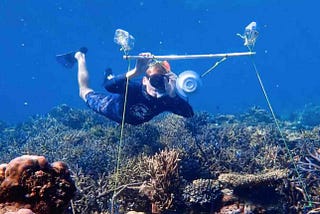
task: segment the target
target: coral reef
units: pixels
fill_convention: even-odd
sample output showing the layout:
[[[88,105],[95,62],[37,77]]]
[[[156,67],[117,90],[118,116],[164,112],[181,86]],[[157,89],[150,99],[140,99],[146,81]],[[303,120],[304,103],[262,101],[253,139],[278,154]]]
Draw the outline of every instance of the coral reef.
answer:
[[[230,187],[230,186],[234,188],[245,187],[253,187],[267,184],[274,183],[285,178],[287,178],[288,174],[287,170],[275,170],[273,171],[257,175],[247,174],[243,175],[235,173],[227,173],[219,175],[218,180],[224,185]]]
[[[70,176],[67,165],[62,162],[55,162],[50,165],[44,156],[24,155],[11,160],[8,164],[1,164],[0,191],[0,212],[17,211],[17,213],[27,213],[27,210],[20,210],[23,209],[28,209],[37,214],[62,213],[67,207],[69,202],[74,195],[76,188]]]
[[[145,160],[147,173],[150,175],[150,178],[141,185],[140,190],[143,194],[147,196],[152,203],[152,213],[159,213],[165,210],[172,208],[174,199],[174,194],[179,187],[178,161],[179,163],[178,153],[174,150],[169,151],[165,150],[157,154],[152,157]]]
[[[288,170],[273,170],[268,172],[257,174],[248,174],[228,173],[224,173],[219,176],[218,180],[221,185],[223,189],[224,195],[222,206],[219,213],[225,213],[226,210],[235,212],[246,213],[278,213],[285,212],[282,207],[286,200],[284,196],[282,191],[280,191],[288,177]]]
[[[110,198],[111,192],[108,185],[108,178],[105,173],[100,175],[96,178],[86,174],[84,174],[81,168],[74,168],[73,178],[78,189],[79,190],[73,199],[73,211],[76,213],[91,213],[95,212],[99,213],[102,211],[108,211],[108,198]]]
[[[235,115],[229,114],[212,115],[206,112],[197,112],[194,117],[186,119],[172,114],[164,114],[149,122],[138,126],[125,125],[120,157],[118,157],[118,147],[120,139],[120,129],[119,125],[89,110],[78,110],[61,104],[46,115],[36,116],[25,122],[12,127],[4,122],[0,122],[0,162],[4,163],[22,155],[40,154],[46,157],[49,162],[60,160],[67,164],[71,175],[78,190],[73,198],[72,208],[74,213],[104,213],[113,212],[124,213],[132,211],[149,213],[153,212],[168,213],[195,213],[200,210],[204,213],[300,213],[314,212],[319,208],[320,198],[319,168],[320,126],[312,116],[313,112],[317,115],[318,108],[312,108],[294,121],[279,120],[283,133],[281,137],[270,114],[265,110],[255,107],[244,113]],[[30,175],[34,183],[41,182],[36,178],[41,175],[42,181],[55,177],[42,170],[44,175],[30,171],[24,175]],[[23,196],[34,197],[40,194],[40,189],[30,187],[32,183],[30,179]],[[4,182],[8,165],[0,165],[0,182]],[[64,170],[61,164],[57,169]],[[119,168],[115,171],[118,160]],[[71,213],[70,209],[65,213]]]
[[[308,201],[311,203],[320,201],[320,149],[319,147],[312,152],[311,152],[309,148],[307,150],[306,156],[303,157],[298,163],[298,167],[301,172],[301,176],[302,175],[306,186],[310,191],[308,192],[308,196],[302,191],[298,188],[298,189],[301,193],[303,195],[303,199]],[[320,208],[318,208],[318,213],[320,209]]]
[[[313,127],[319,125],[320,125],[320,106],[319,106],[312,104],[308,104],[306,105],[305,105],[304,109],[298,113],[297,114],[297,121],[299,125],[309,128],[309,127]]]
[[[110,178],[113,187],[112,192],[114,191],[113,198],[117,197],[118,204],[122,204],[122,209],[126,210],[131,209],[139,210],[145,207],[149,207],[143,211],[155,213],[161,213],[167,210],[174,209],[175,200],[180,194],[180,186],[181,184],[179,174],[179,153],[174,150],[169,150],[165,149],[152,156],[142,156],[132,161],[128,161],[128,163],[122,167],[119,174],[112,174]],[[112,191],[108,191],[100,196],[104,196]],[[118,187],[114,185],[117,179],[118,183]]]
[[[194,180],[191,184],[186,185],[183,192],[183,198],[187,205],[199,211],[208,210],[212,210],[213,207],[216,207],[220,205],[222,197],[221,187],[220,183],[216,180],[208,179],[196,179],[198,180]]]

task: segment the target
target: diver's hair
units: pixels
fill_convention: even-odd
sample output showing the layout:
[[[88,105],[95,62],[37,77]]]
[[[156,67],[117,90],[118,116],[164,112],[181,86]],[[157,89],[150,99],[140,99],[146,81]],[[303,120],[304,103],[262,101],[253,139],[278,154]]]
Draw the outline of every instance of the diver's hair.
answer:
[[[170,68],[170,64],[166,61],[156,61],[150,64],[149,65],[149,70],[148,68],[147,73],[151,73],[149,71],[150,68],[154,68],[158,73],[162,74],[166,74],[171,72]]]

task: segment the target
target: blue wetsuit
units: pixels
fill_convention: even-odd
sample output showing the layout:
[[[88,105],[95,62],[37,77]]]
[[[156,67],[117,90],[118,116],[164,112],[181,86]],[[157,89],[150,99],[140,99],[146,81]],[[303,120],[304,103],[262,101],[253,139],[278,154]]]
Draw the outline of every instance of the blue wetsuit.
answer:
[[[165,96],[158,98],[153,97],[148,94],[144,85],[140,82],[133,81],[129,81],[128,91],[126,113],[125,122],[130,124],[137,125],[148,121],[163,112],[167,111],[186,117],[192,117],[194,113],[192,108],[188,102],[178,96],[173,97]],[[90,108],[112,120],[121,123],[122,119],[126,79],[125,75],[120,75],[105,81],[104,88],[113,94],[108,95],[96,92],[91,92],[86,95],[87,104]]]

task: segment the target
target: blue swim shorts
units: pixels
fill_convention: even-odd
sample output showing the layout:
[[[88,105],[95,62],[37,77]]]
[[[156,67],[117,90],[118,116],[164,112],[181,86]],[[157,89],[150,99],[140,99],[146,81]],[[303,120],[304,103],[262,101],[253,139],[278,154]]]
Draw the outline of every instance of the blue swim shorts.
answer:
[[[107,95],[102,93],[91,91],[93,92],[89,92],[86,96],[86,103],[89,108],[100,114],[105,116],[110,119],[119,123],[121,122],[122,118],[121,108],[122,106],[122,100],[119,94],[113,94]]]

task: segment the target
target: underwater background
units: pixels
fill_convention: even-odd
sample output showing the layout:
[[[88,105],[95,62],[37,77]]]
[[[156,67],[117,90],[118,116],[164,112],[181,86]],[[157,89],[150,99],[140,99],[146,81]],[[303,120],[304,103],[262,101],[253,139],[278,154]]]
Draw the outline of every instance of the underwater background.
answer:
[[[104,68],[111,67],[116,74],[126,72],[128,64],[123,58],[119,46],[113,42],[115,30],[119,28],[127,31],[135,37],[135,46],[130,54],[135,55],[141,52],[151,52],[156,55],[181,54],[200,54],[247,51],[237,33],[243,33],[245,27],[252,21],[256,21],[260,33],[255,46],[255,61],[276,113],[280,115],[288,115],[303,108],[307,104],[319,104],[320,87],[318,83],[319,45],[320,30],[317,26],[319,2],[315,0],[303,1],[294,0],[288,1],[273,0],[267,1],[261,0],[195,1],[187,0],[139,1],[135,0],[123,2],[114,0],[98,1],[71,0],[67,1],[29,1],[3,0],[0,4],[1,45],[0,54],[2,66],[0,74],[0,98],[1,102],[0,119],[9,123],[23,122],[31,116],[46,113],[59,104],[65,104],[77,108],[87,108],[79,97],[76,76],[76,69],[66,70],[54,60],[56,54],[72,51],[86,45],[89,50],[87,57],[91,86],[96,90],[105,91],[101,86]],[[241,112],[253,106],[267,107],[249,57],[230,58],[205,77],[203,87],[189,99],[196,111],[207,111],[213,113],[228,113]],[[193,70],[201,74],[215,63],[216,59],[171,61],[172,70],[178,74],[186,70]]]
[[[128,214],[147,213],[184,214],[195,213],[235,213],[320,213],[320,111],[319,59],[320,29],[318,25],[320,1],[236,0],[217,1],[211,0],[116,1],[112,0],[26,1],[2,0],[0,4],[1,47],[0,52],[2,67],[0,71],[0,164],[0,177],[0,214],[26,207],[36,214],[61,213]],[[245,56],[229,58],[203,78],[203,86],[195,93],[190,95],[189,100],[195,111],[193,118],[185,118],[169,113],[164,113],[150,121],[137,126],[127,124],[122,126],[88,109],[78,95],[76,68],[66,69],[56,62],[55,55],[86,47],[90,50],[86,56],[90,79],[90,86],[97,91],[104,91],[102,85],[105,68],[111,68],[116,75],[127,71],[128,65],[118,44],[114,43],[114,34],[117,29],[124,29],[135,37],[135,45],[129,54],[136,55],[142,52],[150,52],[156,55],[185,54],[206,54],[248,51],[238,34],[243,34],[246,26],[254,20],[260,33],[255,44],[254,68],[251,57]],[[170,60],[171,68],[177,74],[187,70],[192,70],[202,74],[216,63],[219,59]],[[276,117],[271,113],[255,71],[259,72]]]

